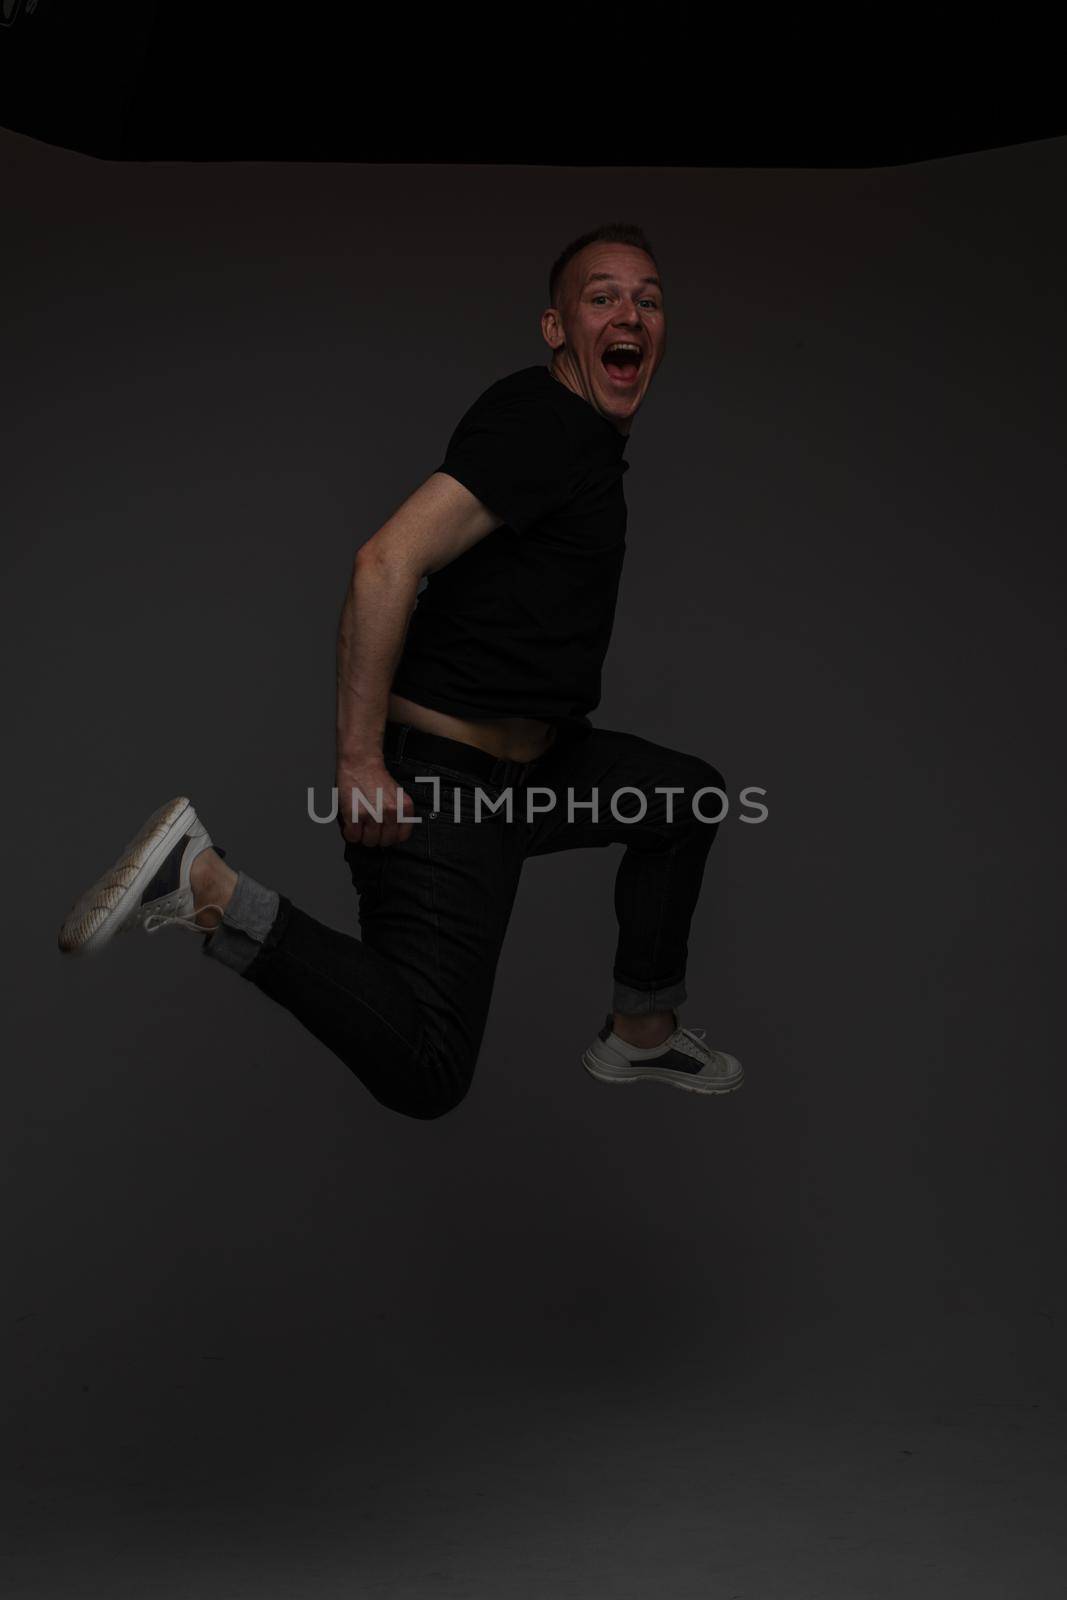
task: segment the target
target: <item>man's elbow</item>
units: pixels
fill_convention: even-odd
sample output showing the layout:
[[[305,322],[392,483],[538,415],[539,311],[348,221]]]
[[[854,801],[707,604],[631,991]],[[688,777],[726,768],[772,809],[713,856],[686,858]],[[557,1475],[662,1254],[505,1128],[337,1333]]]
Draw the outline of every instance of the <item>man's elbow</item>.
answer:
[[[365,585],[369,583],[393,586],[417,585],[422,576],[419,565],[411,553],[377,541],[376,537],[372,537],[356,551],[353,563],[352,579]]]

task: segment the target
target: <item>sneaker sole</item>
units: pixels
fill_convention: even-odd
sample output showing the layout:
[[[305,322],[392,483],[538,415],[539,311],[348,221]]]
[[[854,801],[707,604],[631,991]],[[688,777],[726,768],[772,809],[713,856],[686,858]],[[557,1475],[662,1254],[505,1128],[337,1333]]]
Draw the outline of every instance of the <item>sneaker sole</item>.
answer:
[[[725,1082],[706,1079],[700,1080],[695,1075],[668,1068],[660,1069],[643,1067],[636,1063],[631,1067],[622,1067],[600,1060],[590,1049],[582,1055],[582,1063],[588,1073],[600,1082],[616,1085],[629,1084],[641,1081],[657,1082],[689,1092],[704,1094],[725,1094],[739,1088],[745,1078],[739,1062],[737,1075]],[[728,1057],[732,1062],[737,1058]]]
[[[58,937],[59,950],[65,954],[87,955],[98,952],[121,930],[127,917],[173,846],[182,828],[195,813],[188,797],[181,796],[174,799],[153,813],[110,868],[78,898],[65,919]]]

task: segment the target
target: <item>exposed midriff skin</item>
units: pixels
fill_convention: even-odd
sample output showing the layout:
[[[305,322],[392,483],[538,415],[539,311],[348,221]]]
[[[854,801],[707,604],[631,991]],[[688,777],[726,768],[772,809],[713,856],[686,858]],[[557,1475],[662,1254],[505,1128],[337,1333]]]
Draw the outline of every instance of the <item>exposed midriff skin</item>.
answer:
[[[517,717],[468,720],[427,707],[397,694],[389,693],[388,714],[390,720],[409,724],[417,728],[468,744],[506,760],[529,761],[542,754],[553,742],[556,730],[551,723],[531,718]]]

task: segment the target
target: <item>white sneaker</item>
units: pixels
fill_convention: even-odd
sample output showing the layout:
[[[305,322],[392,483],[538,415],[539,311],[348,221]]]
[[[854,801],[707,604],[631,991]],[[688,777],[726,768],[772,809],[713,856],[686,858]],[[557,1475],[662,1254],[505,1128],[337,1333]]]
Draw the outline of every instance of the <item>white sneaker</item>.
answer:
[[[192,863],[202,851],[214,846],[188,798],[179,796],[152,814],[112,866],[78,898],[66,918],[58,936],[59,949],[66,954],[95,954],[118,934],[139,926],[152,933],[166,926],[182,926],[203,935],[209,930],[196,922],[194,896],[189,882]]]
[[[659,1081],[684,1090],[707,1094],[725,1093],[737,1088],[744,1079],[743,1067],[735,1057],[713,1049],[703,1041],[705,1030],[679,1027],[659,1046],[647,1050],[630,1046],[616,1036],[613,1030],[613,1015],[609,1013],[595,1041],[583,1055],[582,1062],[587,1071],[601,1082],[616,1084],[640,1081]]]

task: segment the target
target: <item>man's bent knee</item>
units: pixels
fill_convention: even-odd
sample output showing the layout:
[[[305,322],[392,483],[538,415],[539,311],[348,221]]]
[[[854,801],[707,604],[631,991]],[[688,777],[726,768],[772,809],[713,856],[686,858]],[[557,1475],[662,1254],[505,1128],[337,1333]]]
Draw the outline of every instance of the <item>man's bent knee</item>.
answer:
[[[719,770],[710,762],[701,758],[693,758],[693,777],[692,781],[694,791],[703,788],[717,788],[725,791],[725,780]]]
[[[458,1064],[448,1064],[423,1058],[421,1071],[414,1077],[408,1076],[406,1081],[388,1079],[367,1085],[376,1099],[382,1104],[401,1115],[420,1120],[438,1119],[457,1109],[465,1099],[469,1091],[473,1075],[473,1063],[468,1071]]]
[[[688,825],[719,818],[729,804],[724,777],[714,765],[700,757],[691,757],[675,781],[684,787],[684,803],[680,812],[682,820]]]
[[[430,1091],[417,1096],[404,1098],[375,1096],[391,1109],[402,1115],[418,1120],[436,1120],[456,1110],[465,1099],[469,1088],[469,1080],[446,1092]]]

